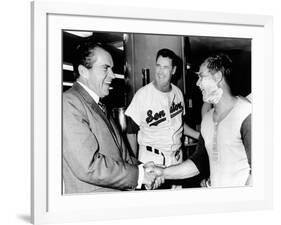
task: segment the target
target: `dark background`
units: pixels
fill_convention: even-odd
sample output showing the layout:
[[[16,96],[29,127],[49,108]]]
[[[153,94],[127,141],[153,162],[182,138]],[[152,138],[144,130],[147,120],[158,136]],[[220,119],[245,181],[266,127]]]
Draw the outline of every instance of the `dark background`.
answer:
[[[97,32],[91,31],[93,37],[99,41],[104,42],[111,46],[111,52],[114,62],[113,72],[124,75],[124,79],[115,79],[112,84],[113,88],[105,100],[110,109],[128,106],[135,92],[143,85],[142,72],[142,68],[148,68],[150,72],[150,81],[153,80],[154,73],[155,57],[156,52],[161,48],[166,47],[172,49],[178,56],[177,74],[173,78],[172,82],[178,86],[182,91],[184,95],[186,107],[187,121],[190,126],[195,127],[201,122],[201,108],[203,103],[201,93],[196,84],[198,77],[196,73],[199,69],[200,64],[209,56],[215,53],[222,52],[227,53],[233,61],[233,89],[235,95],[247,96],[251,91],[251,39],[220,37],[188,36],[179,36],[147,34],[127,34],[115,32]],[[62,31],[63,53],[63,63],[71,65],[73,53],[79,41],[85,38],[68,32],[69,31]],[[63,82],[74,82],[72,71],[63,70]],[[67,90],[70,86],[63,85],[63,91]],[[186,64],[190,67],[188,70]]]

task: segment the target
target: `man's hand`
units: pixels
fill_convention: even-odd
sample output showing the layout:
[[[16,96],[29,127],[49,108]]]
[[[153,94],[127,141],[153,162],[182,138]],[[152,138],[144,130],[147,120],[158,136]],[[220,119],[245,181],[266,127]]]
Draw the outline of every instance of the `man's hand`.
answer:
[[[146,171],[144,168],[144,173],[143,184],[145,185],[146,189],[151,190],[154,184],[156,177],[157,176],[153,173],[147,172]]]
[[[152,168],[151,172],[152,172],[156,175],[156,179],[154,184],[153,189],[155,189],[162,185],[165,181],[164,172],[164,168],[166,168],[162,165],[156,165]]]
[[[153,162],[149,162],[145,164],[144,165],[144,182],[145,184],[147,189],[155,189],[159,187],[162,183],[164,183],[163,168],[159,166],[156,166]]]
[[[151,172],[155,173],[157,176],[165,177],[164,176],[164,170],[166,167],[162,165],[158,164],[155,164],[157,165],[153,165],[155,166],[151,168]]]

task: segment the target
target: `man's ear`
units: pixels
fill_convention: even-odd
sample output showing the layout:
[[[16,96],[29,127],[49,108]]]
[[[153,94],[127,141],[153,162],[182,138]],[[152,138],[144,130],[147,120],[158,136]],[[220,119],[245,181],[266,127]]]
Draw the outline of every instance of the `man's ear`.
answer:
[[[88,70],[85,66],[81,65],[78,66],[78,71],[81,77],[86,78],[84,79],[88,79],[89,75],[89,71]]]
[[[222,72],[220,71],[219,71],[214,74],[215,78],[215,79],[217,82],[221,82],[223,78]]]
[[[177,67],[175,65],[172,70],[172,74],[173,76],[176,72]]]

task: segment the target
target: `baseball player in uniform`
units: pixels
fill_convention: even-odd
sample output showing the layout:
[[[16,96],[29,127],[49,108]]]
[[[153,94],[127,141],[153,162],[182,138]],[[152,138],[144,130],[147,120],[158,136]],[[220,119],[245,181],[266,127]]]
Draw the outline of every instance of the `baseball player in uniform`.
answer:
[[[185,113],[185,108],[183,95],[180,89],[171,83],[171,77],[175,74],[176,68],[175,62],[176,56],[170,49],[162,49],[158,51],[156,58],[156,69],[154,81],[139,89],[136,93],[125,113],[128,116],[138,125],[139,129],[137,137],[137,141],[139,145],[138,159],[144,163],[152,161],[156,164],[167,166],[179,164],[182,160],[181,140],[184,128],[185,128],[191,137],[198,138],[199,133],[184,124],[182,118]]]
[[[182,117],[184,113],[184,105],[183,96],[179,88],[172,84],[170,92],[165,92],[159,91],[155,86],[153,81],[139,90],[134,97],[130,105],[126,111],[126,115],[130,116],[139,127],[138,137],[139,149],[139,160],[142,162],[154,161],[154,163],[167,166],[177,164],[182,161],[181,144],[182,131],[183,131]]]

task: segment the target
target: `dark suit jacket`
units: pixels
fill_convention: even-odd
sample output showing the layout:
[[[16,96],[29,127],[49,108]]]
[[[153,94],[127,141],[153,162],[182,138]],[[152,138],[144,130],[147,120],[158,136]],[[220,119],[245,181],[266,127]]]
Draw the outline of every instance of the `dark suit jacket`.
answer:
[[[63,94],[63,176],[65,188],[65,193],[80,193],[100,191],[109,191],[134,189],[137,185],[138,175],[137,160],[131,156],[125,146],[121,136],[112,119],[108,119],[98,105],[80,84],[74,83],[73,87]]]

